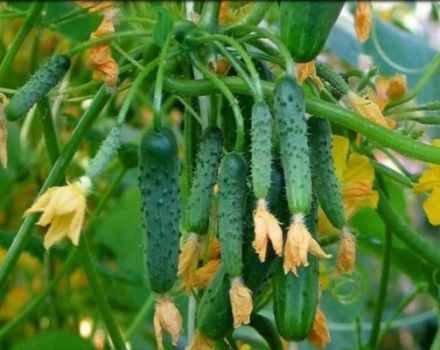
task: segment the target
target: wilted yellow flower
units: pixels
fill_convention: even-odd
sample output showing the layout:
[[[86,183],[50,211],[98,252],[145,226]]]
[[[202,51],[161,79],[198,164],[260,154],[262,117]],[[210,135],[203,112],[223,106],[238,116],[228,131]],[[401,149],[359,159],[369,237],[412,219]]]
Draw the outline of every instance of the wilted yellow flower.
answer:
[[[194,334],[190,344],[186,349],[187,350],[213,350],[215,347],[215,342],[211,340],[202,335],[199,330],[196,330]]]
[[[209,260],[206,264],[199,268],[195,271],[193,279],[193,284],[192,282],[193,287],[201,289],[201,288],[205,288],[209,283],[217,271],[220,265],[220,259],[212,259],[214,260]]]
[[[297,268],[301,266],[301,265],[308,266],[308,259],[307,257],[308,253],[312,254],[320,258],[326,259],[331,258],[331,255],[324,252],[317,241],[312,236],[304,224],[303,218],[303,214],[294,215],[293,222],[289,229],[284,251],[284,262],[283,267],[286,274],[291,270],[297,277]]]
[[[298,63],[296,64],[297,74],[297,78],[300,85],[302,85],[305,80],[306,80],[309,76],[318,88],[320,90],[322,90],[324,86],[322,82],[318,76],[316,72],[316,68],[313,60],[309,62],[305,63]]]
[[[75,1],[76,4],[81,7],[87,9],[91,12],[102,12],[112,8],[113,6],[113,1]]]
[[[7,165],[7,137],[8,133],[6,121],[6,117],[4,111],[4,107],[7,103],[7,99],[5,95],[0,93],[0,161],[6,169]]]
[[[41,196],[35,202],[24,214],[25,217],[31,213],[43,212],[37,224],[44,226],[50,225],[44,239],[44,245],[47,250],[53,245],[61,240],[65,237],[68,237],[74,245],[78,245],[81,230],[83,224],[86,207],[86,195],[91,186],[91,180],[86,175],[75,182],[64,186],[51,187]]]
[[[119,73],[119,69],[118,65],[111,55],[111,45],[108,43],[103,43],[94,46],[90,49],[89,58],[89,63],[94,70],[93,79],[100,81],[104,81],[108,87],[112,88],[116,85]],[[115,32],[114,24],[116,12],[112,10],[108,10],[97,30],[91,34],[91,39],[100,38]]]
[[[354,235],[345,228],[344,228],[341,234],[342,235],[341,239],[339,243],[339,252],[336,264],[336,273],[346,273],[351,274],[354,270],[356,254],[356,240]]]
[[[388,128],[388,124],[380,109],[376,103],[367,98],[359,96],[353,91],[349,91],[346,97],[348,104],[359,114],[363,116],[371,121],[376,123],[384,127]]]
[[[423,208],[426,214],[429,221],[432,225],[440,225],[440,165],[429,164],[428,169],[424,171],[424,172],[415,185],[414,184],[413,191],[416,193],[430,192],[428,197],[423,204]],[[440,139],[436,139],[431,142],[435,147],[440,147]]]
[[[255,238],[253,242],[253,247],[257,253],[261,262],[265,261],[267,249],[267,245],[269,240],[272,242],[272,246],[275,252],[278,256],[282,256],[283,238],[283,234],[279,223],[275,216],[270,213],[267,208],[267,203],[263,198],[257,201],[257,208],[254,213]]]
[[[154,317],[154,327],[158,350],[164,350],[162,334],[162,330],[166,331],[171,337],[173,345],[176,345],[178,340],[183,332],[182,325],[182,319],[179,311],[171,300],[167,297],[161,296],[156,302]]]
[[[368,40],[370,34],[372,23],[372,6],[370,1],[363,1],[357,1],[357,8],[355,14],[355,29],[359,42],[363,43]]]
[[[406,76],[401,74],[396,74],[389,78],[384,76],[380,76],[376,78],[375,83],[375,91],[367,86],[368,95],[371,100],[372,101],[377,104],[380,110],[383,111],[390,101],[394,100],[399,98],[405,94],[407,90],[407,83]]]
[[[231,279],[231,287],[229,291],[230,302],[231,304],[234,323],[234,328],[237,328],[244,324],[250,324],[250,316],[252,312],[253,306],[252,297],[252,293],[243,283],[241,277],[235,277]]]
[[[221,3],[219,15],[219,23],[223,25],[229,25],[234,24],[238,22],[243,18],[244,18],[246,14],[250,9],[253,4],[252,2],[248,2],[245,4],[233,1],[222,0]]]
[[[191,233],[188,237],[187,241],[184,244],[179,259],[178,272],[178,276],[180,276],[184,285],[184,289],[187,293],[192,290],[194,277],[197,267],[199,256],[199,237],[196,233]]]
[[[325,347],[327,343],[331,341],[330,334],[328,329],[327,320],[324,314],[318,305],[316,310],[315,317],[311,333],[309,334],[308,339],[312,344],[321,348]]]

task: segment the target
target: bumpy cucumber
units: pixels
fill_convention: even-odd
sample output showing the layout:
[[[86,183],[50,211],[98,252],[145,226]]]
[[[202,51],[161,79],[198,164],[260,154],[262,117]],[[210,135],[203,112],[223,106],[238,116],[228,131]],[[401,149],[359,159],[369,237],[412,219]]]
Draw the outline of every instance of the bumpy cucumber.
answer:
[[[274,314],[277,328],[281,336],[285,339],[291,341],[300,341],[306,338],[312,329],[315,314],[318,301],[319,285],[319,279],[318,258],[310,254],[308,259],[310,265],[306,267],[302,266],[298,268],[298,278],[291,272],[285,274],[280,260],[276,273],[273,278],[274,293],[273,298]],[[316,208],[312,207],[306,218],[306,224],[313,236],[316,237]]]
[[[172,133],[169,129],[162,129],[157,132],[148,132],[143,136],[140,147],[140,188],[142,197],[143,219],[145,231],[144,241],[145,245],[144,254],[148,279],[151,289],[157,293],[163,293],[171,289],[176,279],[179,253],[179,218],[180,214],[179,193],[179,163],[176,142]]]
[[[292,77],[283,77],[276,85],[274,93],[274,105],[276,125],[280,144],[280,155],[284,172],[286,187],[286,193],[291,214],[298,213],[305,213],[309,210],[311,199],[311,181],[307,135],[307,126],[305,118],[305,110],[304,95],[302,89]]]
[[[203,234],[207,232],[209,222],[210,204],[212,196],[213,186],[216,180],[222,151],[223,139],[221,131],[216,127],[208,127],[204,132],[201,143],[192,185],[190,195],[188,201],[188,209],[186,215],[186,227],[189,232],[194,232],[199,234]]]
[[[221,162],[219,180],[218,207],[218,234],[220,241],[221,253],[222,261],[230,277],[241,276],[243,266],[242,257],[244,207],[246,192],[246,176],[247,168],[244,158],[236,152],[231,152],[225,156]]]
[[[272,121],[269,106],[263,101],[256,101],[252,108],[252,127],[251,131],[252,153],[252,181],[254,193],[257,199],[265,199],[268,193],[270,186],[271,164],[271,141]]]
[[[313,117],[308,120],[310,155],[310,160],[312,172],[312,181],[314,190],[318,196],[322,209],[332,224],[338,229],[342,229],[345,224],[345,218],[343,201],[339,182],[335,174],[332,154],[331,131],[329,121],[322,119]]]
[[[307,62],[312,60],[317,56],[324,46],[328,36],[342,9],[345,1],[312,1],[306,2],[280,1],[280,33],[282,42],[286,45],[293,57],[298,62]]]
[[[54,87],[67,71],[70,66],[70,58],[64,55],[60,55],[52,58],[29,79],[24,86],[19,89],[16,95],[14,95],[5,109],[5,113],[8,119],[12,121],[17,120],[26,114],[33,106],[37,102],[42,98]]]
[[[233,329],[233,320],[232,311],[229,299],[229,295],[230,281],[225,268],[222,264],[204,292],[197,311],[197,327],[202,334],[207,337],[214,340],[227,336]]]

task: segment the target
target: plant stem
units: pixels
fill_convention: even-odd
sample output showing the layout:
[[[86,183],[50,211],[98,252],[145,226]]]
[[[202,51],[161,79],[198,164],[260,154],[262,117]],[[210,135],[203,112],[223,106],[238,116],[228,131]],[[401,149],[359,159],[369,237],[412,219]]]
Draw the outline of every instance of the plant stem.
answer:
[[[440,252],[435,245],[421,237],[423,236],[414,231],[402,218],[400,215],[380,190],[379,192],[380,198],[377,210],[383,221],[393,229],[394,234],[399,238],[401,242],[409,248],[413,252],[422,259],[440,269]]]
[[[55,288],[61,280],[66,273],[70,270],[76,260],[78,251],[74,248],[69,254],[63,265],[61,269],[54,277],[46,287],[43,291],[41,291],[38,295],[33,297],[31,302],[13,318],[10,322],[3,326],[0,330],[0,340],[2,339],[15,329],[25,320],[43,303],[50,293],[52,293]]]
[[[397,309],[391,315],[383,326],[379,336],[378,343],[379,347],[382,342],[383,338],[388,330],[389,330],[391,325],[392,325],[393,321],[395,321],[404,310],[415,298],[416,296],[422,292],[427,289],[427,287],[426,283],[422,283],[417,286],[413,291],[413,292],[408,295],[399,305]]]
[[[410,100],[417,96],[423,89],[427,84],[440,67],[440,52],[434,58],[425,72],[412,89],[408,91],[405,95],[389,103],[386,108],[387,113],[389,113],[389,110]]]
[[[127,329],[124,335],[124,340],[129,341],[135,333],[145,318],[146,316],[151,310],[154,304],[154,295],[150,294],[145,302]]]
[[[407,177],[406,176],[399,173],[380,163],[373,159],[370,159],[371,165],[372,163],[374,170],[386,176],[397,183],[409,188],[413,188],[413,182]]]
[[[244,126],[243,119],[240,108],[236,99],[230,90],[224,82],[213,73],[204,65],[201,63],[193,53],[189,53],[190,57],[194,65],[226,98],[230,104],[235,118],[236,128],[236,137],[234,149],[238,151],[242,150],[244,142]]]
[[[30,6],[28,14],[20,30],[12,42],[8,47],[7,51],[0,65],[0,85],[4,85],[4,81],[10,71],[12,63],[18,51],[35,23],[38,19],[41,12],[45,4],[45,1],[36,1]]]
[[[205,30],[210,33],[218,32],[218,19],[221,5],[220,1],[214,0],[216,1],[204,1],[204,4],[200,18],[199,27]]]
[[[90,128],[92,124],[99,115],[106,103],[109,97],[103,85],[96,95],[89,108],[84,113],[76,127],[69,142],[63,149],[60,155],[51,170],[39,193],[40,196],[43,193],[50,187],[54,185],[61,179],[63,174],[73,157],[83,137]],[[26,244],[39,215],[36,213],[27,216],[21,225],[0,267],[0,298],[7,278]]]
[[[88,247],[86,234],[81,236],[78,248],[85,273],[96,303],[106,327],[110,338],[116,350],[125,350],[126,347],[120,331],[115,321],[106,296],[103,289],[96,271],[91,260],[90,252]]]
[[[153,121],[156,132],[161,126],[161,116],[162,96],[163,80],[167,54],[171,39],[171,35],[168,36],[163,46],[159,56],[158,69],[154,89],[154,99],[153,103],[154,117]]]
[[[54,165],[59,155],[59,146],[54,124],[48,99],[45,97],[38,103],[37,107],[40,115],[40,119],[42,123],[44,137],[48,153],[52,167]]]
[[[390,226],[386,225],[385,232],[385,237],[383,257],[383,261],[381,277],[378,295],[376,302],[376,306],[374,316],[368,347],[370,349],[376,349],[377,345],[378,338],[381,326],[381,322],[383,315],[386,300],[388,283],[389,279],[391,263],[392,241],[392,234]]]
[[[436,164],[440,164],[440,150],[436,147],[416,141],[407,136],[401,134],[381,126],[341,106],[326,102],[314,97],[308,96],[306,99],[306,112],[328,120],[337,124],[365,135],[369,140],[374,141],[381,145],[392,149],[402,154],[412,158]],[[216,92],[220,90],[217,83],[210,80],[199,80],[173,79],[167,76],[164,81],[165,88],[171,93],[183,96],[195,96],[208,95]],[[229,89],[229,92],[252,95],[247,86],[240,78],[234,77],[228,77],[222,78],[214,77],[217,79]],[[264,95],[269,98],[273,97],[274,84],[265,80],[262,84]]]

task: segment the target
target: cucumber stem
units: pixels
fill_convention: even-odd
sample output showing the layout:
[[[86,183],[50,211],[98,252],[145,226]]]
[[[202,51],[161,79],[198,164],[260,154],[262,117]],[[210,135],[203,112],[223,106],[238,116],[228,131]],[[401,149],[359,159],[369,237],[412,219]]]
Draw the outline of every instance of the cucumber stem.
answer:
[[[221,92],[226,98],[230,104],[234,115],[236,126],[236,138],[235,142],[234,149],[239,152],[243,149],[244,141],[244,124],[243,119],[240,108],[236,99],[226,84],[218,77],[213,73],[196,57],[194,53],[189,53],[191,60],[196,68],[212,83],[215,88]]]
[[[45,96],[37,105],[38,110],[43,129],[43,133],[47,151],[49,156],[50,161],[52,166],[54,165],[59,155],[59,146],[54,123],[48,99]]]
[[[32,3],[29,9],[28,14],[23,24],[18,33],[14,38],[13,42],[9,45],[5,55],[2,60],[0,66],[0,85],[4,85],[4,81],[7,77],[11,69],[11,66],[19,50],[30,31],[38,19],[42,10],[45,5],[44,1]]]

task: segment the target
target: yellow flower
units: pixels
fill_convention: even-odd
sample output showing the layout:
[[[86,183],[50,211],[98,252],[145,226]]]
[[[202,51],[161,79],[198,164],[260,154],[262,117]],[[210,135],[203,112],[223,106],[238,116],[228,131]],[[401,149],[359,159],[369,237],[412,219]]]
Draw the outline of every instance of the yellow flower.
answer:
[[[207,287],[207,286],[217,271],[220,265],[220,259],[212,259],[214,260],[209,260],[206,264],[196,270],[193,277],[192,285],[193,287],[201,289]]]
[[[317,75],[315,65],[313,61],[309,61],[311,62],[303,63],[297,63],[296,65],[298,81],[301,86],[305,80],[309,77],[310,77],[315,84],[318,89],[322,91],[323,85],[323,84],[319,77]]]
[[[230,302],[231,304],[234,323],[234,328],[237,328],[244,324],[250,324],[250,316],[253,310],[252,293],[243,283],[241,277],[235,277],[231,279],[231,287],[229,291]]]
[[[7,99],[5,95],[4,94],[0,94],[0,164],[1,162],[6,169],[7,165],[7,129],[6,118],[4,112],[4,107],[7,101]]]
[[[65,186],[51,187],[41,196],[35,202],[24,214],[25,217],[31,213],[43,212],[37,224],[44,226],[50,225],[44,239],[44,245],[47,250],[57,242],[61,241],[64,237],[68,237],[74,245],[78,245],[81,230],[83,224],[86,207],[86,195],[88,190],[91,186],[91,179],[85,176],[73,183]]]
[[[200,331],[198,330],[197,329],[194,333],[192,340],[190,344],[186,349],[187,350],[213,350],[215,347],[215,342],[211,340],[202,335]]]
[[[312,331],[309,333],[308,339],[312,344],[321,348],[325,347],[327,343],[331,341],[330,334],[328,329],[327,320],[319,305],[316,310],[314,322],[312,327]]]
[[[351,274],[354,270],[356,255],[356,241],[355,236],[351,233],[345,228],[344,228],[342,232],[342,236],[339,245],[339,252],[336,265],[336,274],[345,273]]]
[[[76,4],[81,7],[87,9],[91,12],[101,12],[109,9],[113,7],[113,1],[75,1]]]
[[[307,229],[303,222],[303,215],[301,214],[294,215],[292,224],[290,225],[285,246],[284,255],[284,260],[283,269],[286,274],[290,271],[294,273],[298,277],[297,268],[302,265],[307,266],[309,265],[307,255],[309,253],[323,259],[327,259],[332,257],[331,255],[324,252],[317,241],[315,240]]]
[[[178,274],[181,278],[186,292],[190,292],[193,286],[194,276],[197,269],[198,262],[200,250],[199,243],[199,236],[194,233],[190,233],[187,240],[183,245],[179,260],[178,270]]]
[[[89,62],[94,71],[93,78],[98,81],[104,81],[109,88],[113,88],[117,83],[119,72],[119,67],[115,60],[111,57],[111,46],[108,42],[93,46],[90,50],[89,57]],[[107,35],[115,32],[114,22],[117,11],[113,9],[105,10],[105,15],[100,25],[96,31],[91,34],[91,39],[95,39],[104,37]]]
[[[334,135],[332,140],[333,146],[332,150],[335,168],[335,173],[341,184],[341,188],[344,204],[344,208],[347,221],[359,208],[366,207],[377,208],[378,194],[373,188],[374,174],[374,170],[369,161],[368,157],[356,153],[352,153],[347,157],[349,149],[349,140],[342,136]],[[336,231],[325,216],[324,212],[321,209],[318,213],[319,217],[319,232],[323,234],[330,234]]]
[[[164,350],[163,343],[162,333],[162,329],[164,330],[171,336],[173,345],[176,345],[178,340],[183,332],[182,325],[182,319],[180,314],[178,310],[171,300],[168,297],[160,296],[156,303],[154,317],[154,327],[158,350]]]
[[[406,76],[401,74],[396,74],[389,78],[384,76],[380,76],[376,78],[375,83],[375,89],[368,87],[367,88],[368,95],[371,100],[376,103],[380,110],[383,111],[390,101],[394,100],[399,98],[405,94],[407,90],[407,83]]]
[[[272,246],[277,256],[282,256],[283,234],[278,220],[268,211],[266,202],[263,198],[257,201],[257,208],[254,213],[255,238],[253,242],[253,247],[257,253],[261,262],[265,262],[268,241],[272,241]]]
[[[358,95],[353,91],[349,91],[347,95],[346,94],[346,99],[349,105],[359,114],[363,116],[371,121],[376,123],[386,128],[389,127],[386,119],[383,115],[378,105],[373,101],[367,98],[362,97]]]
[[[363,43],[368,40],[372,24],[372,6],[370,1],[357,1],[357,8],[355,14],[355,29],[359,42]]]
[[[426,214],[429,221],[433,225],[440,225],[440,165],[434,165],[430,164],[413,188],[413,191],[416,193],[431,192],[428,197],[423,204],[423,208]],[[440,139],[435,139],[432,143],[435,147],[440,147]]]

